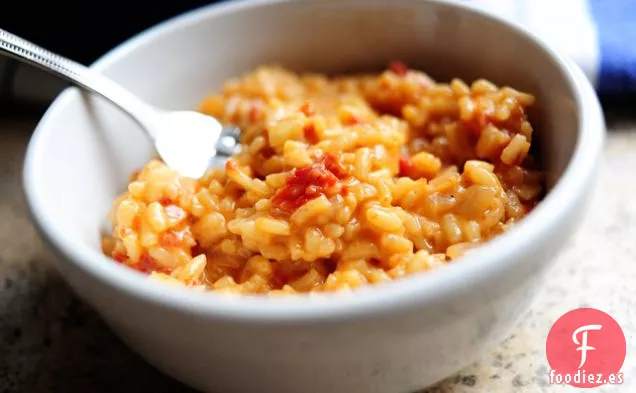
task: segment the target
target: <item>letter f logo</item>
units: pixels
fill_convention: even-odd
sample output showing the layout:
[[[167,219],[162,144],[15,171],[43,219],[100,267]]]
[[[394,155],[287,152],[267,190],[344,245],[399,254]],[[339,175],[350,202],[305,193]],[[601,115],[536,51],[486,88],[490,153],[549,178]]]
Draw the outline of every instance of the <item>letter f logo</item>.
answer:
[[[572,339],[575,344],[580,345],[577,349],[577,351],[581,351],[581,362],[578,368],[580,369],[585,363],[588,350],[595,350],[595,348],[587,345],[588,341],[588,331],[593,330],[600,330],[602,327],[602,325],[586,325],[582,326],[575,330],[572,336]],[[577,337],[578,333],[582,333],[582,339],[580,343]]]

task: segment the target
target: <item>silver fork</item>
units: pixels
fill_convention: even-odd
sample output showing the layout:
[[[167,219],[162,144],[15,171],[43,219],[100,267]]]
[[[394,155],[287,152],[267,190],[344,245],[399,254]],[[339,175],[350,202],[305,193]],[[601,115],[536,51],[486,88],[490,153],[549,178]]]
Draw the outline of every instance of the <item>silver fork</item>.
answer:
[[[30,64],[66,80],[83,89],[101,96],[115,105],[137,122],[153,142],[157,153],[166,164],[184,176],[196,179],[201,177],[214,162],[218,163],[218,156],[228,156],[237,152],[240,148],[238,141],[240,130],[234,126],[223,126],[216,118],[194,111],[168,111],[157,108],[145,102],[112,80],[76,62],[51,52],[0,28],[0,52],[23,62]]]

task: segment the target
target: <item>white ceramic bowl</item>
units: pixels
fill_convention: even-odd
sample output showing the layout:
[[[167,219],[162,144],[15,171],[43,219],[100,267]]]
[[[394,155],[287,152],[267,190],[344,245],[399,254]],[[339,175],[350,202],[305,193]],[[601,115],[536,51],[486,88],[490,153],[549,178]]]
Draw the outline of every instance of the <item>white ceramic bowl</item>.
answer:
[[[545,270],[580,218],[599,162],[604,136],[603,118],[594,93],[580,71],[526,33],[484,14],[444,3],[413,0],[338,0],[306,1],[262,0],[231,2],[204,8],[168,21],[121,45],[93,66],[156,105],[174,109],[192,108],[226,79],[266,62],[277,62],[297,70],[335,72],[381,66],[396,58],[441,78],[459,76],[470,80],[479,76],[534,93],[539,101],[533,114],[542,157],[550,176],[548,196],[537,208],[516,227],[465,258],[435,271],[349,294],[279,299],[255,298],[230,298],[167,287],[112,262],[100,253],[98,228],[117,193],[123,189],[128,174],[149,159],[152,149],[133,122],[104,102],[85,97],[72,88],[56,100],[36,129],[29,146],[24,171],[26,194],[36,224],[61,256],[56,266],[74,290],[97,310],[117,334],[155,367],[199,389],[222,392],[409,392],[431,384],[459,370],[506,336],[530,303]]]

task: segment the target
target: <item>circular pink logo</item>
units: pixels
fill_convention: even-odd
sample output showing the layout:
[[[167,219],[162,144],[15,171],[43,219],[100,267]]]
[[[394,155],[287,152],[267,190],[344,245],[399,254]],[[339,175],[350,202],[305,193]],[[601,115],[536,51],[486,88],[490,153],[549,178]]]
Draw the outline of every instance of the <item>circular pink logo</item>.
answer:
[[[581,388],[590,388],[608,384],[622,384],[623,376],[620,371],[626,357],[626,341],[624,333],[617,321],[605,312],[592,308],[580,308],[568,312],[558,319],[551,328],[548,335],[546,345],[546,354],[548,362],[551,368],[549,378],[551,383],[566,384]]]

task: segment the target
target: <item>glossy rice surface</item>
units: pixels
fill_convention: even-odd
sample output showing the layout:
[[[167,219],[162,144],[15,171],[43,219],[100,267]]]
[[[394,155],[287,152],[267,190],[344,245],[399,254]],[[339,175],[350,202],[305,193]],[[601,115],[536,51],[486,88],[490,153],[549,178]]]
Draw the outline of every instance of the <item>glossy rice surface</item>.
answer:
[[[277,66],[264,66],[225,83],[221,90],[204,99],[198,110],[241,127],[242,152],[230,158],[224,168],[213,168],[199,181],[182,177],[158,160],[152,160],[132,176],[126,192],[115,200],[112,211],[113,233],[103,239],[104,252],[118,262],[172,285],[247,294],[291,294],[301,292],[350,290],[363,285],[378,284],[445,265],[504,231],[528,214],[543,196],[543,175],[532,153],[533,129],[525,111],[534,104],[534,96],[508,87],[499,87],[485,80],[437,82],[425,74],[396,61],[380,74],[331,77],[318,74],[296,74]]]

